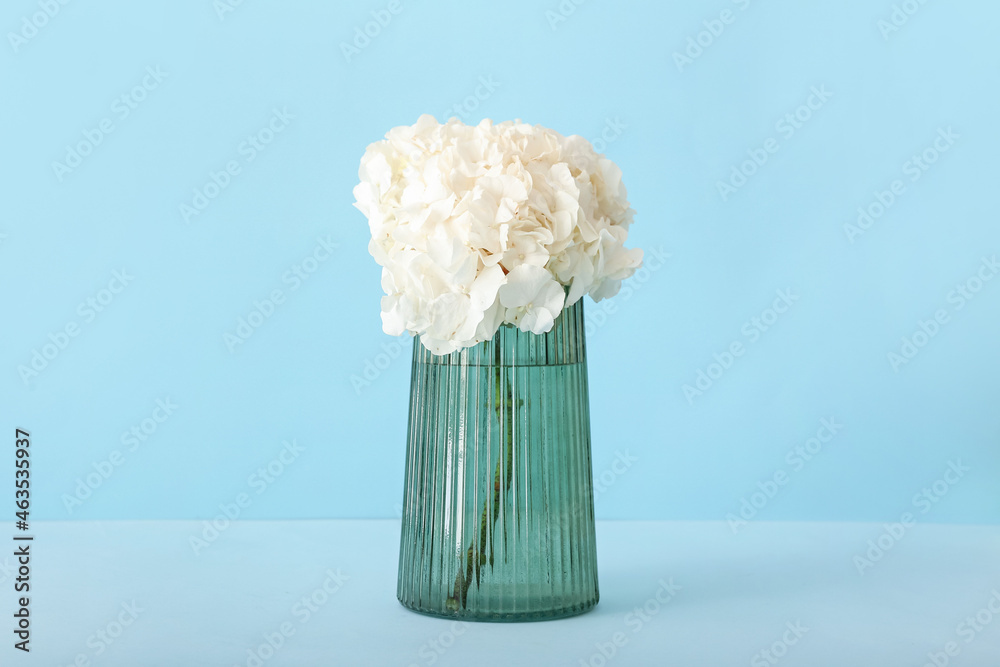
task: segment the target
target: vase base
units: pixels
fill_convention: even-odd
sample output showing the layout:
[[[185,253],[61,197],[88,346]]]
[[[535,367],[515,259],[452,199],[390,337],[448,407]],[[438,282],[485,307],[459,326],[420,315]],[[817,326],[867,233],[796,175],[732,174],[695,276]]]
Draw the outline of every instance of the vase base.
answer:
[[[585,602],[570,606],[547,609],[505,612],[493,612],[486,610],[468,610],[452,611],[427,608],[409,604],[400,599],[400,604],[406,609],[423,615],[446,619],[477,622],[530,622],[562,619],[583,614],[596,607],[599,597],[595,597],[592,601]]]

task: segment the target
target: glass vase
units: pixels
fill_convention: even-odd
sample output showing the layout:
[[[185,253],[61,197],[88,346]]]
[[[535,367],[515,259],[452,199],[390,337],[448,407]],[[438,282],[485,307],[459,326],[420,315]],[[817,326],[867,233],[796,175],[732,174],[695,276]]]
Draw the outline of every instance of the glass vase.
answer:
[[[443,356],[434,355],[414,339],[398,584],[399,602],[411,610],[440,617],[486,621],[518,621],[551,619],[583,613],[598,604],[598,593],[584,315],[582,299],[562,312],[549,333],[537,335],[504,324],[492,340]]]

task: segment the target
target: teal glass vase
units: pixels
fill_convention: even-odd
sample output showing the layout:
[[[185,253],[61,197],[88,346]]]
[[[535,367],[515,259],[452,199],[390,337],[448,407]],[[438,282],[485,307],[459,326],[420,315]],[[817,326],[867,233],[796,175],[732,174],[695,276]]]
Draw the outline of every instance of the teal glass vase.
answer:
[[[599,599],[594,518],[588,387],[583,299],[562,311],[550,332],[538,335],[504,324],[491,340],[444,356],[433,355],[414,339],[397,597],[401,603],[413,611],[447,618],[484,621],[519,621],[553,619],[578,614],[593,608]]]

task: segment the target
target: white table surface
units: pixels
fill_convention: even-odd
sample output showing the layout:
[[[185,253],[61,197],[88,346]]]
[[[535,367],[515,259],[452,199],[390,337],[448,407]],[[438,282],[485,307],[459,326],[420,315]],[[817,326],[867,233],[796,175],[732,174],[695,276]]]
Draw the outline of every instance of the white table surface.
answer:
[[[965,667],[1000,667],[1000,613],[988,612],[990,601],[1000,611],[1000,527],[915,525],[862,575],[853,560],[883,533],[882,524],[752,522],[735,535],[724,522],[597,522],[601,601],[594,611],[570,619],[518,624],[456,623],[410,613],[395,600],[399,520],[338,520],[334,521],[243,521],[232,524],[197,556],[188,542],[204,528],[199,521],[34,522],[31,571],[32,653],[13,650],[13,557],[0,555],[0,636],[0,665],[200,666],[427,665],[658,665],[704,667],[755,665],[827,667],[923,667],[934,652],[939,663]],[[259,663],[247,654],[283,628],[290,633],[279,648]],[[666,604],[654,601],[662,581],[681,587]],[[322,589],[331,573],[342,578],[339,590],[329,595]],[[321,602],[307,616],[299,600],[312,595]],[[617,634],[620,645],[609,660],[600,655],[599,643],[607,653]],[[639,617],[633,610],[644,605],[657,613]],[[13,526],[7,523],[3,539],[12,545]],[[781,658],[759,653],[774,645]],[[798,624],[800,638],[787,629]]]

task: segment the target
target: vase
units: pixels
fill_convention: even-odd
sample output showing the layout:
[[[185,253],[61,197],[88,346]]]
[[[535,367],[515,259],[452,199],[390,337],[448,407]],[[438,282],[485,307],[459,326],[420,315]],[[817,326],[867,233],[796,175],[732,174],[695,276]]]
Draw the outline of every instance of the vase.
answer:
[[[582,299],[563,310],[548,333],[534,334],[503,324],[492,340],[446,355],[434,355],[414,339],[397,596],[401,604],[414,611],[440,617],[484,621],[519,621],[553,619],[578,614],[593,608],[599,599],[594,518],[584,312]]]

